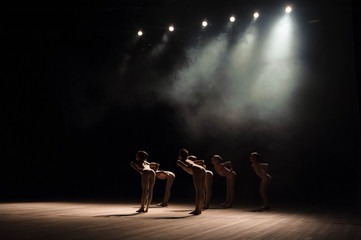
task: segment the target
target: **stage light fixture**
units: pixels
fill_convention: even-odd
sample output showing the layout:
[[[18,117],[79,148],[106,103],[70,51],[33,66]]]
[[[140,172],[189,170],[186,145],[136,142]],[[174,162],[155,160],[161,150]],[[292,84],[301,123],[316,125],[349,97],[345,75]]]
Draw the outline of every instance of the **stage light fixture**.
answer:
[[[255,20],[256,19],[259,17],[259,13],[257,12],[256,11],[253,15]]]
[[[143,34],[143,33],[140,29],[137,34],[139,35],[137,36],[142,36]]]
[[[206,27],[208,25],[207,21],[203,21],[202,24],[203,27]]]
[[[169,31],[172,32],[175,30],[174,26],[172,25],[170,26],[169,27]]]
[[[286,14],[287,13],[290,13],[292,10],[293,9],[289,6],[288,5],[285,9]]]
[[[233,16],[230,17],[230,22],[235,22],[235,17]]]

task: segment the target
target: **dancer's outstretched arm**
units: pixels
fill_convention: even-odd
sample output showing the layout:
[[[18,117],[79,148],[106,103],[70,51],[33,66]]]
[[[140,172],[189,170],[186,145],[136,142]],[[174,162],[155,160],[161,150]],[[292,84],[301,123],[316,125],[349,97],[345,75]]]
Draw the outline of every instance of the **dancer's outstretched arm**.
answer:
[[[180,160],[177,160],[177,165],[183,169],[183,170],[187,171],[187,170],[189,166],[187,164]]]
[[[231,161],[228,161],[221,164],[224,165],[222,166],[229,167],[232,171],[233,167],[232,162]]]
[[[135,170],[141,174],[142,174],[142,171],[141,170],[136,163],[132,162],[130,164]]]
[[[159,170],[160,164],[153,162],[150,163],[150,168],[154,170],[154,171],[158,171]]]
[[[206,168],[205,161],[203,160],[193,160],[194,163],[203,167]]]
[[[267,171],[269,164],[267,163],[259,163],[259,166],[265,171]]]

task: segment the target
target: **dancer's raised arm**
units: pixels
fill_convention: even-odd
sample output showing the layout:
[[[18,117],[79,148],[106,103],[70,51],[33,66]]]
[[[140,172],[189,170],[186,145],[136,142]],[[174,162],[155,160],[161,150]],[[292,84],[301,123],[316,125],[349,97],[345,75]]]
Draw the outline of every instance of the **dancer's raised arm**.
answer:
[[[130,164],[133,169],[134,169],[141,174],[142,174],[142,169],[138,166],[139,165],[133,162],[130,163]]]

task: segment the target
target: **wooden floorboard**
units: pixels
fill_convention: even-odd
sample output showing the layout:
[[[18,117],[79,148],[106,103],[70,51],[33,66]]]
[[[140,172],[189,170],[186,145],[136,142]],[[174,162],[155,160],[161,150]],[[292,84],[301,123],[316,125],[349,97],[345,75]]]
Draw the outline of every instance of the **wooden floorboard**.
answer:
[[[361,239],[361,218],[358,213],[341,211],[333,209],[325,209],[321,210],[284,208],[280,209],[275,208],[266,212],[252,212],[250,207],[242,207],[227,209],[214,208],[204,211],[201,215],[195,216],[187,214],[193,209],[193,205],[181,204],[171,204],[166,208],[151,207],[148,213],[137,214],[138,204],[120,203],[43,202],[30,203],[0,203],[0,240],[7,240],[43,239],[50,240],[64,239],[68,240],[97,239],[143,239],[147,240],[156,239],[248,239],[304,239],[308,240],[317,239]]]

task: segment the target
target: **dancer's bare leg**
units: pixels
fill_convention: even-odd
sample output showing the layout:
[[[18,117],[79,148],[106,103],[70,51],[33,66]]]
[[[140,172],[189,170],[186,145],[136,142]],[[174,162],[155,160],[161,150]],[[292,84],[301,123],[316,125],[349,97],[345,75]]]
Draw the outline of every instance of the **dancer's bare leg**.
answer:
[[[146,171],[144,171],[141,177],[142,192],[141,199],[141,207],[136,211],[139,212],[144,212],[144,208],[146,204],[148,194],[148,190],[149,186],[148,177],[146,173]]]
[[[207,209],[209,208],[209,204],[211,200],[212,193],[213,175],[212,171],[208,170],[206,170],[206,183],[205,192],[206,194],[204,203],[203,208],[203,209]]]
[[[271,180],[272,179],[268,178],[262,180],[260,186],[260,194],[264,204],[262,207],[264,209],[269,209],[270,207],[269,199],[268,198],[267,191],[269,187]]]
[[[152,194],[152,191],[154,186],[155,176],[155,172],[152,170],[143,170],[141,180],[142,187],[141,206],[139,210],[136,211],[139,212],[147,212],[148,210],[151,199],[149,199],[149,196],[150,190]],[[145,206],[147,206],[146,208],[145,210]],[[152,180],[152,178],[153,179],[153,183]],[[149,188],[152,187],[151,189]],[[151,184],[152,181],[152,185]]]
[[[151,204],[153,192],[153,190],[155,182],[156,175],[154,171],[153,172],[152,174],[149,174],[149,186],[148,191],[147,204],[145,210],[145,212],[147,212],[150,204]]]
[[[196,215],[201,213],[202,206],[205,198],[205,192],[204,194],[206,176],[206,172],[204,168],[198,165],[193,165],[192,167],[193,179],[196,195],[195,210],[190,213]]]
[[[227,189],[226,204],[224,206],[228,207],[232,207],[233,202],[234,198],[234,188],[236,176],[236,173],[233,171],[226,176],[227,180]]]
[[[229,177],[226,177],[226,198],[224,203],[220,204],[221,206],[225,206],[229,204],[229,198],[230,200],[229,194],[230,196],[229,185]]]
[[[174,179],[175,179],[175,174],[169,172],[168,174],[168,178],[166,184],[165,194],[163,200],[160,204],[158,204],[159,206],[166,207],[168,204],[169,199],[171,194],[171,190],[170,192]]]

